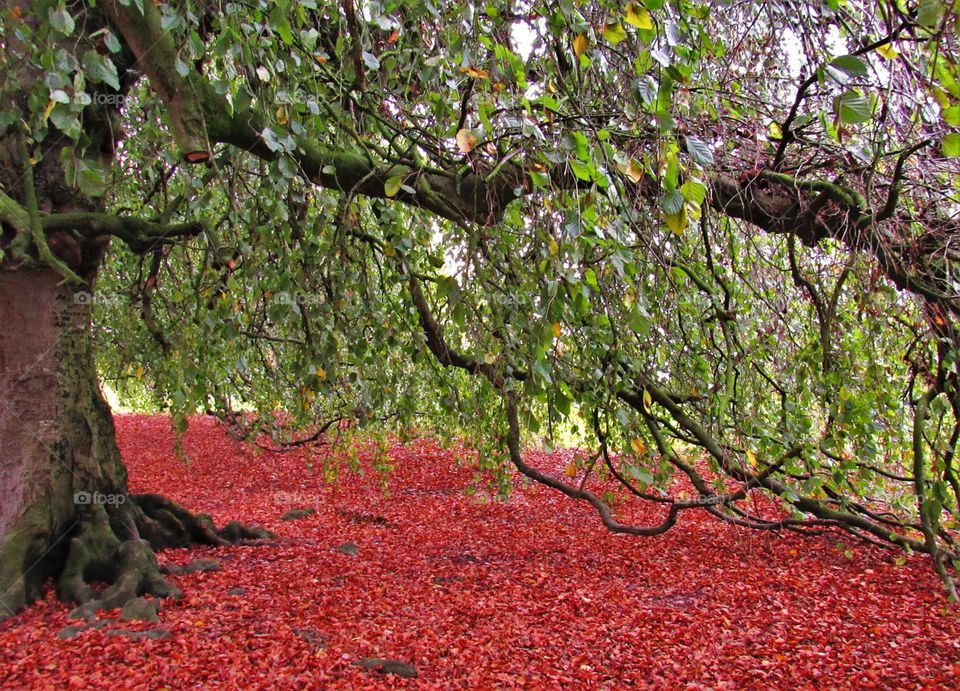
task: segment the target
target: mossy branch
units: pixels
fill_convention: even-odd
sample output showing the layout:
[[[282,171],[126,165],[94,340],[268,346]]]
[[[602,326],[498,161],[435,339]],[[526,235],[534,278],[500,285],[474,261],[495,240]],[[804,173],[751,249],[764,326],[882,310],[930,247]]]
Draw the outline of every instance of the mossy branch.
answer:
[[[15,257],[27,261],[31,261],[25,245],[29,245],[28,238],[36,249],[39,261],[53,268],[65,278],[67,284],[86,285],[85,281],[79,276],[64,262],[53,254],[47,242],[39,213],[32,162],[28,152],[26,136],[22,128],[18,128],[17,134],[15,135],[19,157],[22,165],[22,184],[25,209],[28,218],[29,234],[19,233],[10,247]]]
[[[88,237],[108,235],[122,239],[136,254],[143,254],[155,248],[159,245],[175,239],[196,236],[204,231],[204,224],[197,222],[174,224],[163,224],[139,218],[127,217],[107,213],[85,212],[75,212],[46,216],[41,219],[42,230],[46,232],[61,231],[74,231]]]

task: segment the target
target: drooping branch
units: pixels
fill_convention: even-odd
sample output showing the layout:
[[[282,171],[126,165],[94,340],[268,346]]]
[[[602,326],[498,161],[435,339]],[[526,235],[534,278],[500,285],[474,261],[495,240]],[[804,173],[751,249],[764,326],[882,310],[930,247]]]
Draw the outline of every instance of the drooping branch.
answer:
[[[733,463],[730,452],[721,445],[705,428],[692,418],[665,392],[649,380],[643,384],[652,402],[663,407],[674,421],[694,439],[696,444],[709,453],[717,462],[724,472],[736,479],[767,490],[784,499],[796,509],[825,521],[830,521],[870,535],[882,541],[918,552],[932,554],[926,543],[895,532],[887,525],[860,515],[833,508],[826,502],[814,497],[799,495],[791,488],[768,472],[752,473]],[[619,397],[642,414],[646,411],[642,392],[626,390]]]
[[[583,488],[571,485],[551,475],[541,472],[524,461],[520,444],[520,430],[517,409],[518,394],[513,390],[507,388],[504,377],[495,366],[475,360],[455,350],[447,343],[439,326],[433,316],[429,306],[416,278],[409,278],[408,286],[421,326],[424,330],[428,348],[441,364],[485,376],[503,396],[508,424],[506,440],[511,461],[523,475],[575,499],[585,501],[595,508],[605,526],[613,532],[642,536],[650,536],[664,533],[675,524],[680,511],[685,508],[694,508],[695,504],[685,505],[675,502],[671,504],[667,515],[659,525],[648,527],[620,523],[614,516],[610,506],[599,497]]]

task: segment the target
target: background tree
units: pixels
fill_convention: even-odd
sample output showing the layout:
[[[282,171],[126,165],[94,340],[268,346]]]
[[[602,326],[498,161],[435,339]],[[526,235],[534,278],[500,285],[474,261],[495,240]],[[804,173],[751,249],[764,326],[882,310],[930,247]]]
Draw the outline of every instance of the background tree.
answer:
[[[2,286],[4,387],[0,589],[10,611],[31,598],[49,573],[61,573],[61,595],[89,600],[88,579],[115,582],[101,604],[146,591],[165,593],[149,547],[219,538],[208,523],[156,497],[78,508],[74,491],[126,495],[125,477],[93,370],[93,352],[116,385],[146,388],[182,428],[193,411],[212,411],[249,440],[271,431],[274,444],[311,443],[346,421],[464,433],[491,451],[482,458],[505,479],[508,460],[525,475],[594,506],[609,529],[641,535],[663,533],[690,509],[750,528],[809,530],[833,525],[865,539],[928,553],[952,596],[959,483],[953,461],[958,438],[956,233],[960,92],[957,82],[956,4],[947,2],[646,2],[328,3],[7,3],[3,15],[4,124]],[[524,434],[552,437],[559,429],[577,434],[586,452],[564,475],[524,463]],[[624,498],[662,505],[663,522],[645,527],[622,520]],[[619,495],[590,489],[606,479],[619,483]]]

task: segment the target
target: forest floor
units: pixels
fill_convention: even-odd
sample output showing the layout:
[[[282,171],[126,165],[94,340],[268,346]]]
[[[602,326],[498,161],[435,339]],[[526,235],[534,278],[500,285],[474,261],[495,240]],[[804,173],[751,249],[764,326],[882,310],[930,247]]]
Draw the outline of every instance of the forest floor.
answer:
[[[102,613],[104,625],[70,631],[69,609],[51,595],[0,626],[0,688],[445,688],[960,688],[960,607],[948,607],[927,560],[864,546],[833,532],[813,537],[748,531],[724,525],[701,513],[687,512],[667,535],[645,538],[609,534],[590,507],[543,488],[518,486],[508,501],[500,501],[480,481],[477,492],[465,492],[477,475],[465,456],[423,440],[395,446],[388,453],[395,470],[386,477],[370,468],[368,450],[360,453],[362,473],[344,470],[336,482],[325,480],[322,457],[254,452],[229,440],[212,419],[194,418],[184,440],[189,465],[174,459],[169,419],[121,415],[116,422],[133,492],[159,492],[222,523],[237,519],[273,530],[279,538],[267,544],[165,551],[159,562],[182,565],[197,559],[216,559],[220,569],[170,577],[185,593],[182,599],[160,601],[160,622],[120,622],[116,611]],[[416,679],[357,666],[364,657],[403,662],[394,669]],[[563,473],[569,454],[532,454],[538,466]],[[317,510],[295,521],[280,518],[293,507]],[[629,517],[655,522],[656,508]]]

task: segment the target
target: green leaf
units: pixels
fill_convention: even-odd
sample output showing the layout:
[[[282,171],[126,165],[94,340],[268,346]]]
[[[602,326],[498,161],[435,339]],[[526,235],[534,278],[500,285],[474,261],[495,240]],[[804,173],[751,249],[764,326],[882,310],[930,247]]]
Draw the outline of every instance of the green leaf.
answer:
[[[685,202],[684,196],[677,190],[673,190],[664,196],[660,206],[667,215],[673,215],[678,214],[683,210]]]
[[[384,185],[384,192],[387,197],[394,197],[399,191],[403,182],[403,176],[397,175],[389,178]]]
[[[273,28],[280,37],[283,42],[288,45],[293,43],[293,36],[290,24],[288,20],[285,18],[273,25]]]
[[[577,178],[585,181],[589,181],[592,179],[591,175],[593,167],[578,160],[571,160],[570,163],[572,169]]]
[[[528,173],[535,187],[548,187],[550,184],[550,177],[544,173],[531,170]]]
[[[53,27],[57,31],[68,36],[72,34],[75,29],[75,23],[73,18],[62,3],[56,9],[50,8],[48,15],[50,23]]]
[[[106,190],[106,172],[100,164],[94,161],[88,160],[84,160],[82,167],[78,167],[76,182],[78,187],[83,194],[92,197],[98,197],[103,195]]]
[[[851,55],[843,55],[832,60],[829,64],[833,68],[853,77],[865,76],[867,73],[867,65],[861,58]]]
[[[684,198],[698,206],[704,203],[707,192],[707,188],[704,184],[694,180],[689,180],[680,185],[680,191]]]
[[[834,106],[836,112],[841,122],[845,124],[858,124],[866,122],[870,120],[872,116],[871,108],[868,100],[862,95],[854,91],[847,91],[835,99]]]
[[[960,126],[960,106],[956,105],[947,108],[942,111],[942,118],[946,124],[952,127],[956,127]]]
[[[87,77],[94,83],[104,83],[116,90],[120,89],[119,77],[114,63],[99,54],[93,50],[87,50],[82,57],[83,67]]]
[[[380,62],[376,56],[369,52],[363,50],[362,55],[363,61],[368,70],[375,71],[380,70]]]
[[[602,33],[603,38],[612,46],[615,46],[627,38],[627,33],[621,22],[616,22],[618,23],[606,25]]]
[[[950,133],[945,136],[942,143],[942,148],[944,156],[952,158],[960,157],[960,133],[954,133]]]
[[[686,147],[689,154],[694,161],[702,165],[710,165],[714,163],[714,158],[709,146],[704,141],[697,137],[690,136],[686,138]]]
[[[942,2],[939,0],[921,0],[917,11],[916,20],[919,25],[928,28],[935,28],[939,23],[942,10]]]

